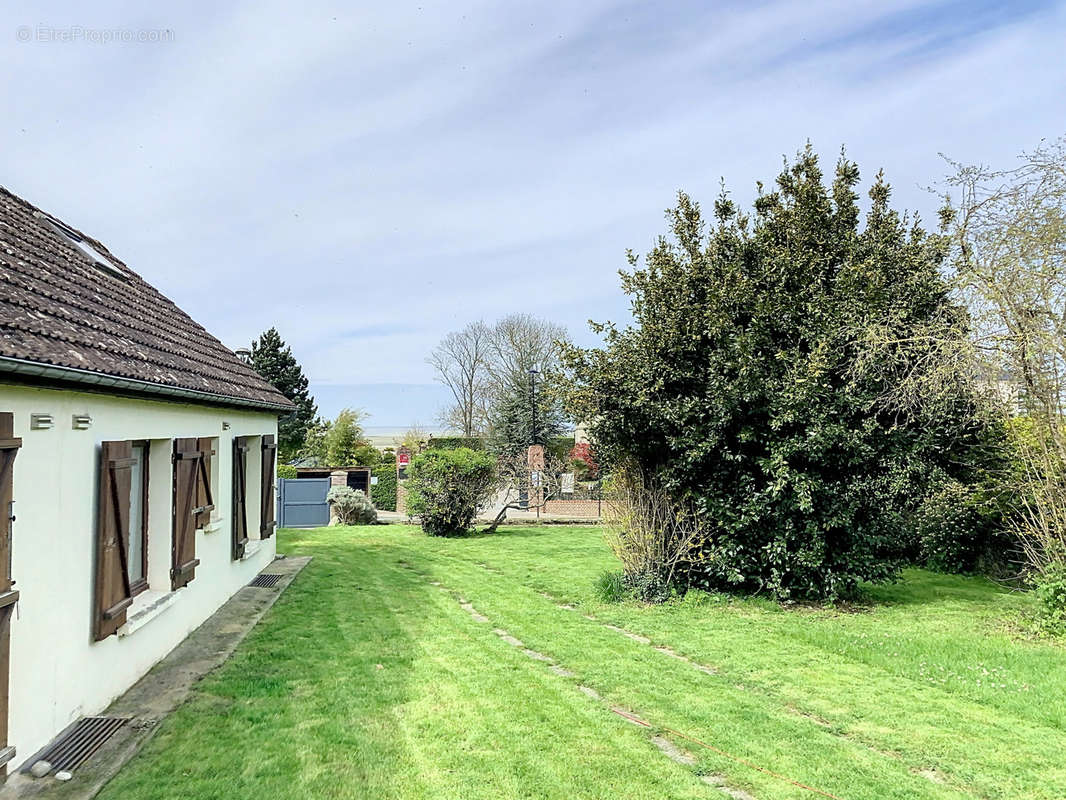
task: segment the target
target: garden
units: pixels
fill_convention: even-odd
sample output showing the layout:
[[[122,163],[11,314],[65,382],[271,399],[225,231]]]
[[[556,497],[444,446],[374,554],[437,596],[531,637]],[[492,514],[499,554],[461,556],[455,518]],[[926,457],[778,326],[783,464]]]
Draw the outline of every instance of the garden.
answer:
[[[435,538],[407,525],[280,531],[279,550],[314,559],[227,664],[199,684],[189,702],[161,724],[160,732],[102,793],[107,800],[173,797],[290,798],[745,798],[1060,798],[1066,795],[1066,648],[1028,634],[1025,621],[1036,612],[1036,598],[989,580],[908,569],[897,584],[865,586],[852,605],[785,607],[770,600],[694,590],[661,604],[603,601],[596,581],[618,565],[598,527],[513,526],[493,535]]]
[[[314,560],[227,665],[208,679],[104,795],[147,799],[165,781],[181,796],[655,798],[1066,798],[1066,442],[1062,244],[1066,226],[1065,139],[1025,155],[1022,167],[1004,173],[952,164],[936,234],[891,207],[891,188],[879,173],[860,203],[858,167],[842,154],[828,179],[809,145],[743,210],[723,191],[708,214],[684,192],[667,214],[668,234],[620,275],[633,312],[628,325],[592,324],[601,344],[583,348],[527,314],[471,325],[446,337],[430,359],[442,376],[464,376],[452,415],[464,436],[424,448],[420,439],[403,484],[405,507],[420,527],[359,525],[377,513],[363,497],[329,529],[281,532],[281,550]],[[580,468],[595,471],[604,490],[601,525],[507,526],[508,507],[537,505]],[[304,432],[329,463],[364,461],[357,414],[347,409],[332,425]],[[565,419],[582,422],[590,443],[584,453],[550,447]],[[481,524],[490,501],[503,508]]]

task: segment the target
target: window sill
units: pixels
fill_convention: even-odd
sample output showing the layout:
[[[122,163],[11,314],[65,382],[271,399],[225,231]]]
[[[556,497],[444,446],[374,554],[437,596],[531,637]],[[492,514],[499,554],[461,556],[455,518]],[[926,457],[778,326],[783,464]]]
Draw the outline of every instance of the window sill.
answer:
[[[241,560],[246,561],[257,553],[261,548],[262,544],[262,540],[257,539],[253,540],[251,539],[246,542],[243,555]]]
[[[204,534],[210,534],[215,533],[222,529],[223,525],[223,520],[220,518],[210,520],[201,530],[202,530]]]
[[[134,598],[133,605],[127,610],[127,621],[117,631],[118,636],[122,637],[130,635],[143,627],[162,613],[177,601],[179,595],[178,592],[154,592],[150,590],[141,593]]]

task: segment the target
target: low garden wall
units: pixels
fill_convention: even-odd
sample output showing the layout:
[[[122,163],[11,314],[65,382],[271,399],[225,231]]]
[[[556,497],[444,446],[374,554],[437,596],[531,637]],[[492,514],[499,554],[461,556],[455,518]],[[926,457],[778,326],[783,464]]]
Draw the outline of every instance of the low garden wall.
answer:
[[[543,514],[593,519],[598,519],[601,514],[601,501],[594,499],[548,499],[541,510]]]

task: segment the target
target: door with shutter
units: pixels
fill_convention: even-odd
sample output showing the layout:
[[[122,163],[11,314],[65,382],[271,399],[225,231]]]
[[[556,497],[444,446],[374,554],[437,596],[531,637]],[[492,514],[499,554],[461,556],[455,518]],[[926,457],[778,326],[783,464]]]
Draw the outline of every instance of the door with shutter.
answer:
[[[8,743],[9,676],[10,658],[10,630],[12,613],[19,596],[18,592],[12,588],[15,582],[12,575],[12,525],[14,521],[13,504],[13,476],[14,462],[22,440],[13,436],[13,413],[3,411],[0,415],[0,776],[6,773],[6,765],[15,756],[15,748]]]
[[[233,437],[233,465],[232,478],[233,482],[232,501],[232,555],[234,561],[243,558],[248,540],[247,514],[246,505],[247,469],[247,456],[248,446],[247,437]]]
[[[275,526],[275,486],[274,475],[277,448],[274,435],[263,435],[262,440],[261,451],[261,491],[260,538],[265,539],[272,536]]]
[[[200,563],[195,554],[195,535],[198,521],[202,512],[198,502],[201,479],[203,455],[197,438],[174,439],[173,470],[173,524],[171,585],[173,590],[184,587],[194,578],[196,566]]]
[[[99,475],[95,590],[94,638],[99,642],[114,633],[126,622],[126,609],[133,603],[127,564],[130,499],[132,468],[135,463],[131,441],[102,442]]]

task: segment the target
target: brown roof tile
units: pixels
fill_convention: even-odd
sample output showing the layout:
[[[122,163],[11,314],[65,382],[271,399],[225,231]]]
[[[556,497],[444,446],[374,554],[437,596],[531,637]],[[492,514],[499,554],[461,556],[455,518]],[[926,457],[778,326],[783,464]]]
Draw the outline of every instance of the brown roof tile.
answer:
[[[292,404],[208,332],[115,257],[103,245],[78,231],[73,231],[116,266],[122,278],[101,267],[48,221],[52,218],[0,186],[0,357],[83,371],[88,383],[103,375],[143,384],[147,393],[176,393],[206,402],[284,410]]]

